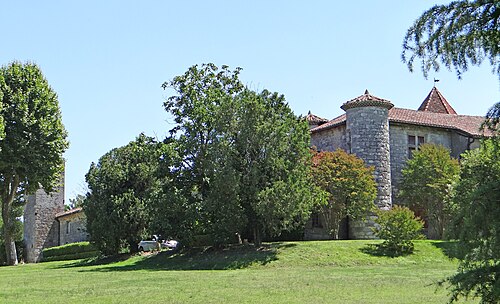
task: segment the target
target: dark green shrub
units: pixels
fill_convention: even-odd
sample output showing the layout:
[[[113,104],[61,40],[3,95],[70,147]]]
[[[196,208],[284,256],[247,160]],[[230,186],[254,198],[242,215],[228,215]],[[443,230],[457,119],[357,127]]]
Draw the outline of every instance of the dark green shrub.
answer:
[[[78,259],[92,257],[99,255],[99,251],[93,245],[88,242],[78,242],[55,247],[47,248],[43,250],[43,261],[52,261],[61,260]]]
[[[377,217],[374,222],[378,225],[374,228],[374,232],[377,237],[384,240],[380,247],[381,249],[394,256],[413,253],[414,247],[413,240],[422,238],[423,236],[421,232],[423,228],[423,222],[420,218],[416,217],[412,211],[406,207],[395,206],[390,210],[380,210],[376,211]]]
[[[88,258],[97,257],[99,256],[100,252],[98,251],[90,251],[86,252],[82,252],[70,254],[53,256],[45,257],[43,259],[44,262],[55,261],[71,260]]]

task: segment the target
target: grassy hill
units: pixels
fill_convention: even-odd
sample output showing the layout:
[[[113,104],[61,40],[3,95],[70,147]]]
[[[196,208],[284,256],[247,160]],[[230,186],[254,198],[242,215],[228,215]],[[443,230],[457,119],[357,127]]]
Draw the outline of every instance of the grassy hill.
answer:
[[[453,257],[453,244],[430,241],[417,241],[415,254],[396,258],[378,255],[371,245],[377,241],[324,241],[320,242],[294,242],[272,243],[259,250],[242,246],[219,251],[210,248],[185,251],[174,254],[163,252],[156,254],[125,256],[97,261],[86,260],[42,263],[0,268],[0,303],[6,303],[322,303],[445,303],[448,298],[446,289],[437,287],[436,282],[453,273],[458,263]]]

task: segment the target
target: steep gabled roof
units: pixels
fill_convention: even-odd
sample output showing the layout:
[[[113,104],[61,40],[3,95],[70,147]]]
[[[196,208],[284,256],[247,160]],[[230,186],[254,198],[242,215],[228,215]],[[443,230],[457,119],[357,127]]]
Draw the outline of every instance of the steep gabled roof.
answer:
[[[436,87],[433,87],[428,95],[424,100],[418,109],[418,111],[437,113],[448,114],[457,114],[455,110],[451,106],[446,99],[440,92]]]
[[[425,111],[420,111],[398,108],[391,108],[388,117],[390,123],[400,123],[434,127],[457,130],[472,136],[488,135],[491,133],[486,131],[484,134],[480,129],[482,123],[484,122],[485,118],[481,116],[472,116],[452,114],[444,114]],[[344,114],[326,123],[312,129],[311,130],[312,133],[320,132],[346,123],[346,115]]]

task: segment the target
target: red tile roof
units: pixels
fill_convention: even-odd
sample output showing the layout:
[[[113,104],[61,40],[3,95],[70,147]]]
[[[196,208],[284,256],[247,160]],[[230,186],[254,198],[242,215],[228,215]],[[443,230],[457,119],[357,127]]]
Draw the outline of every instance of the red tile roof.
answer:
[[[311,129],[311,132],[314,133],[327,129],[329,129],[340,125],[345,124],[346,118],[346,114],[342,114],[342,115],[335,118],[326,123],[323,124],[317,127]]]
[[[310,124],[317,124],[319,125],[328,122],[328,119],[322,118],[313,114],[309,111],[307,116],[306,117],[306,121]]]
[[[410,109],[393,108],[389,112],[389,121],[394,122],[410,124],[444,128],[458,130],[472,136],[476,136],[489,135],[489,131],[483,134],[481,130],[481,125],[484,121],[486,117],[478,116],[474,116],[451,114],[444,114],[431,112],[410,110]]]
[[[449,114],[457,114],[455,110],[451,106],[443,95],[439,91],[436,87],[433,87],[429,94],[424,100],[418,109],[418,111],[423,111],[436,113]]]
[[[344,103],[341,107],[343,110],[347,110],[352,108],[361,107],[374,106],[383,107],[389,109],[393,107],[394,105],[389,101],[375,96],[370,94],[368,90],[365,90],[364,94],[355,98]]]
[[[450,129],[460,131],[472,136],[480,136],[484,134],[480,129],[482,123],[484,122],[485,118],[480,116],[472,116],[452,114],[444,114],[425,111],[420,111],[398,108],[393,108],[389,110],[389,122],[409,124]],[[312,129],[311,132],[315,133],[344,124],[346,120],[346,115],[344,114],[333,119],[326,123]],[[491,133],[487,132],[483,135],[488,135]]]
[[[62,212],[56,214],[56,218],[62,217],[68,215],[78,213],[82,211],[83,210],[82,207],[78,207],[73,209],[72,209]]]

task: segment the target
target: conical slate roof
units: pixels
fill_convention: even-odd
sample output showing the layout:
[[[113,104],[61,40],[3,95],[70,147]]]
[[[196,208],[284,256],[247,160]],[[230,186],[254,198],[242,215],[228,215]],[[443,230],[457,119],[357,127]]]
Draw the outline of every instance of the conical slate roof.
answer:
[[[451,106],[443,95],[439,91],[436,87],[433,87],[429,94],[424,100],[418,109],[418,111],[431,112],[435,113],[448,114],[457,114],[455,110]]]
[[[373,106],[380,107],[388,109],[390,109],[394,107],[394,105],[388,100],[383,99],[370,94],[366,89],[364,94],[355,98],[344,103],[341,107],[345,111],[352,108]]]

